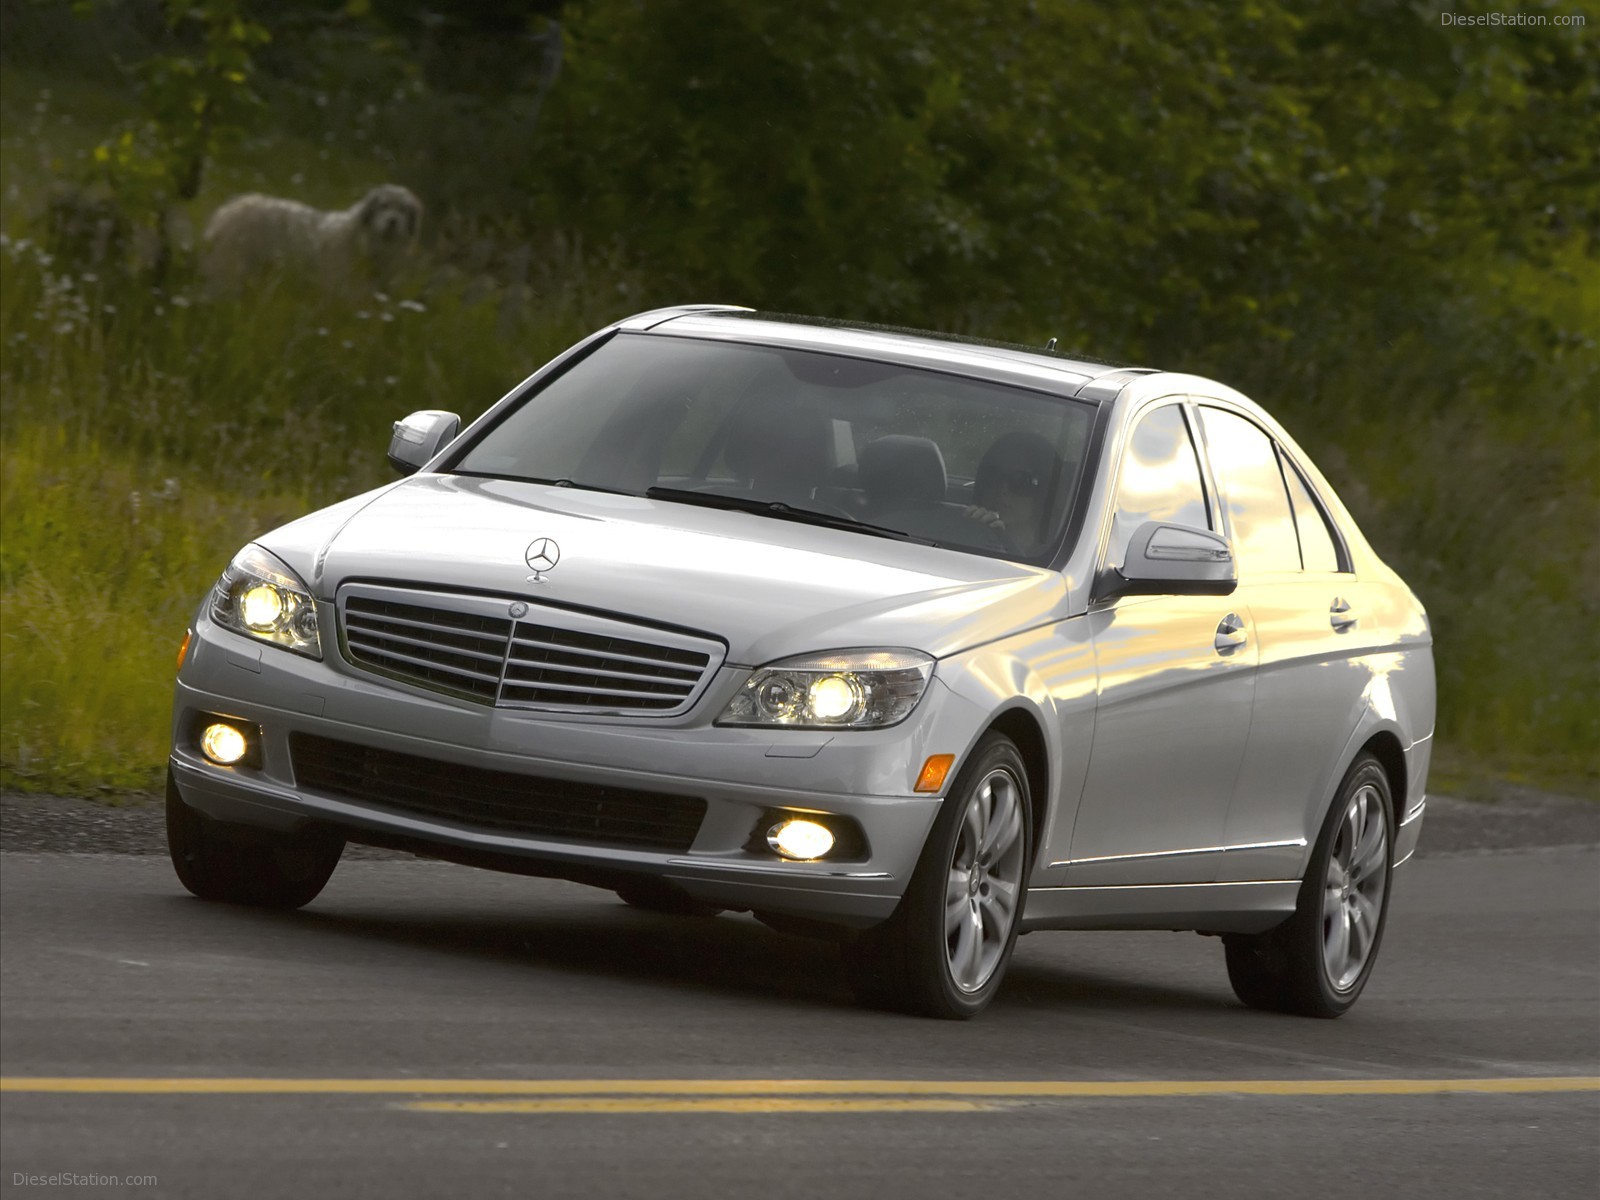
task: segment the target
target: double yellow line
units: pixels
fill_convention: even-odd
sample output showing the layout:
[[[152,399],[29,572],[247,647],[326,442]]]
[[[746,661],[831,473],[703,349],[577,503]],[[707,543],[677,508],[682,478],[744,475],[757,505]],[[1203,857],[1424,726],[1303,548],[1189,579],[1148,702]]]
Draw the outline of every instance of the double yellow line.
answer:
[[[94,1095],[371,1095],[449,1098],[408,1100],[402,1107],[420,1111],[479,1113],[780,1113],[969,1112],[1007,1107],[1032,1100],[1144,1098],[1188,1098],[1219,1095],[1289,1097],[1600,1092],[1600,1076],[1514,1077],[1459,1079],[1097,1080],[1061,1081],[710,1079],[340,1079],[13,1077],[0,1077],[0,1092]]]

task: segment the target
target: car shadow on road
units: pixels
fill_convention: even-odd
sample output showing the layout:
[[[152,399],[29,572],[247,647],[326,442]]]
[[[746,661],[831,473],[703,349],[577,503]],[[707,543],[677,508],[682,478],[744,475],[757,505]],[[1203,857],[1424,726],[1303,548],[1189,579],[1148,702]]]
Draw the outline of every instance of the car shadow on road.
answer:
[[[995,1002],[995,1007],[1068,1011],[1114,1010],[1125,1013],[1139,1010],[1150,1011],[1213,1013],[1228,1011],[1247,1012],[1230,994],[1199,986],[1184,989],[1144,980],[1134,981],[1099,971],[1063,968],[1014,960],[1009,970],[1003,990]]]
[[[348,943],[339,953],[347,960],[366,957],[358,947],[407,947],[491,967],[540,970],[643,983],[682,991],[764,997],[828,1008],[858,1008],[836,947],[827,941],[775,932],[744,916],[690,917],[657,914],[603,901],[568,903],[536,915],[508,913],[501,907],[471,911],[455,906],[446,914],[351,912],[314,908],[287,913],[198,904],[189,897],[172,897],[174,903],[187,904],[229,923],[258,922],[306,936],[322,935]],[[1131,981],[1103,972],[1030,962],[1015,960],[988,1020],[1008,1011],[1139,1010],[1214,1012],[1237,1007],[1214,990],[1174,988],[1145,980]]]
[[[315,908],[289,913],[206,906],[233,921],[261,922],[281,928],[294,927],[296,935],[335,937],[348,943],[340,955],[365,957],[358,946],[389,945],[427,951],[489,968],[536,969],[650,983],[675,989],[760,995],[831,1006],[851,1006],[854,1000],[834,948],[823,941],[777,934],[749,919],[726,915],[706,918],[659,915],[599,901],[531,915],[508,914],[503,908],[474,912],[455,907],[447,914],[341,912]]]

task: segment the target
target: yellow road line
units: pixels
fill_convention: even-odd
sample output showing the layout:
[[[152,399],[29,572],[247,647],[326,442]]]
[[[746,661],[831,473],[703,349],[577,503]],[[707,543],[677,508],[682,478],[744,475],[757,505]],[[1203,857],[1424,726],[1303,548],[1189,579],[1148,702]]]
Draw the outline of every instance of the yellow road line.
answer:
[[[1600,1091],[1600,1076],[1462,1078],[1205,1080],[951,1081],[924,1080],[684,1079],[371,1079],[50,1077],[0,1076],[0,1092],[104,1094],[322,1094],[594,1096],[704,1096],[821,1095],[1035,1097],[1190,1097],[1222,1094],[1288,1096],[1337,1095],[1423,1095],[1453,1093],[1562,1093]]]
[[[898,1112],[970,1112],[991,1110],[1001,1105],[974,1100],[948,1098],[904,1099],[865,1099],[728,1096],[721,1098],[580,1098],[483,1101],[420,1101],[399,1106],[410,1111],[486,1114],[569,1113],[837,1113]]]

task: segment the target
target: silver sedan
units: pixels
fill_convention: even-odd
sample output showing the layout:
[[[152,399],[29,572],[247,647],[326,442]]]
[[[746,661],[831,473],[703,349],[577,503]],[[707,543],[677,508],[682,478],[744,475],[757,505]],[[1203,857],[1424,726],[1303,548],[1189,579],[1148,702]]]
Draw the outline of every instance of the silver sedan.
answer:
[[[691,914],[746,910],[775,928],[835,939],[862,1000],[942,1017],[975,1016],[998,991],[1018,935],[1044,929],[1180,929],[1220,935],[1233,988],[1247,1005],[1331,1018],[1347,1010],[1367,983],[1381,942],[1393,871],[1413,852],[1421,825],[1435,707],[1430,628],[1418,599],[1377,556],[1307,455],[1257,404],[1211,379],[1093,362],[1047,350],[712,306],[644,313],[599,331],[543,367],[464,430],[454,413],[420,411],[395,424],[388,457],[405,478],[284,525],[240,550],[199,608],[180,659],[168,788],[168,837],[179,880],[206,900],[295,908],[314,899],[350,841],[612,889],[632,905]]]

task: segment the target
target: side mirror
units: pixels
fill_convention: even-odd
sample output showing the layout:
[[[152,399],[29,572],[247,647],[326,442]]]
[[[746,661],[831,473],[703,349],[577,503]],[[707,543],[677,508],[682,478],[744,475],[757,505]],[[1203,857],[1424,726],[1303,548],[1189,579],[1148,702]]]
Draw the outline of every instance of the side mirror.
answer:
[[[1226,539],[1210,531],[1152,520],[1137,527],[1129,543],[1123,566],[1103,571],[1094,591],[1097,599],[1107,599],[1125,595],[1228,595],[1237,587],[1237,575],[1231,549]]]
[[[387,456],[389,462],[402,476],[415,473],[457,435],[460,429],[460,419],[457,414],[438,410],[424,410],[413,413],[394,424]]]

